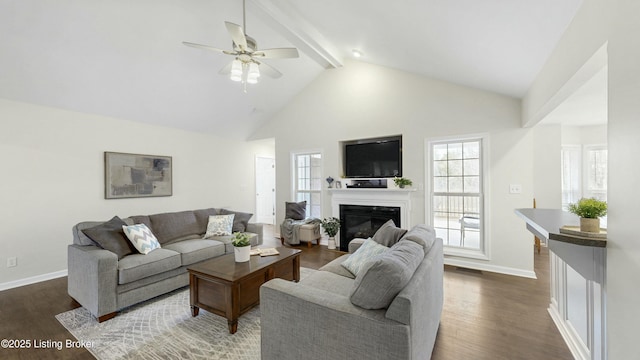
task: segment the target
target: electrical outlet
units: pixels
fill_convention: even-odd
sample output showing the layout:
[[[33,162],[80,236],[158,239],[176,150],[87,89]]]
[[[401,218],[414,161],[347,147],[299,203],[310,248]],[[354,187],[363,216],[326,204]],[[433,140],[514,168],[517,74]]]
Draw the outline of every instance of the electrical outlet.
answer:
[[[513,194],[518,194],[522,193],[522,186],[519,184],[511,184],[510,187],[510,193]]]
[[[17,258],[15,257],[10,257],[8,258],[7,259],[7,267],[16,267],[17,265]]]

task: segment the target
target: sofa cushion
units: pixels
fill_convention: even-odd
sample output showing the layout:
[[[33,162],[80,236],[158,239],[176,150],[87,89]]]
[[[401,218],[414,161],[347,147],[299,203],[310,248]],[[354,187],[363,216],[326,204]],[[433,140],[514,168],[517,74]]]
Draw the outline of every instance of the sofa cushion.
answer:
[[[204,238],[209,238],[213,236],[224,236],[232,234],[233,226],[233,220],[235,216],[234,214],[228,214],[226,215],[214,215],[209,217],[209,220]]]
[[[385,246],[390,247],[399,241],[402,237],[408,230],[396,227],[395,223],[390,219],[379,228],[374,235],[372,239],[378,243]]]
[[[351,272],[353,275],[357,276],[359,272],[363,269],[366,263],[372,260],[376,257],[389,250],[386,246],[381,245],[376,242],[372,240],[366,239],[360,248],[359,248],[344,261],[341,265]]]
[[[128,226],[124,225],[123,224],[122,228],[125,234],[130,241],[140,254],[145,254],[145,255],[156,249],[161,247],[157,239],[148,227],[144,224],[136,224]]]
[[[354,275],[341,264],[351,256],[350,254],[346,254],[335,259],[320,268],[319,267],[319,271],[324,271],[331,272],[338,275],[349,278],[356,279]]]
[[[201,230],[198,225],[195,215],[193,211],[181,211],[183,212],[162,213],[148,216],[152,225],[150,228],[153,232],[161,244],[165,244],[185,236],[192,235],[197,235],[201,234]]]
[[[219,241],[213,240],[198,239],[196,240],[186,240],[172,243],[165,246],[164,249],[172,250],[180,253],[182,266],[186,266],[211,258],[216,257],[225,253],[225,245]]]
[[[103,249],[108,250],[114,253],[121,259],[127,255],[137,253],[136,249],[128,239],[123,231],[122,226],[127,224],[117,216],[115,216],[110,220],[93,227],[82,230],[82,232],[96,244]]]
[[[424,251],[422,246],[412,241],[399,241],[386,252],[369,263],[358,273],[354,282],[350,299],[353,304],[366,309],[380,309],[387,308],[396,296],[409,282],[414,273],[424,258]]]
[[[302,220],[306,219],[306,200],[301,202],[285,202],[285,219]]]
[[[129,255],[118,261],[118,284],[124,284],[180,267],[181,265],[181,255],[175,251],[159,248],[146,255],[138,254]]]
[[[300,280],[300,284],[311,287],[315,289],[323,290],[329,293],[341,296],[346,298],[350,296],[351,291],[353,284],[353,279],[346,277],[340,276],[334,273],[325,271],[313,271],[311,274]]]
[[[435,241],[436,237],[435,229],[434,228],[424,224],[419,224],[414,227],[405,234],[402,240],[409,240],[417,243],[423,246],[425,253],[429,252]]]
[[[253,215],[252,213],[246,213],[229,210],[225,209],[221,209],[219,214],[234,214],[233,225],[232,232],[244,232],[247,230],[247,226],[249,221]]]

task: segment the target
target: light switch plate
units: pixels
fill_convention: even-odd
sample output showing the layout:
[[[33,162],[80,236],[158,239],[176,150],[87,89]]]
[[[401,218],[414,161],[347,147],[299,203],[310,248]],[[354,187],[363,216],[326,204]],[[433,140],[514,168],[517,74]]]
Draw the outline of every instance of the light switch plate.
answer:
[[[522,186],[519,184],[510,184],[510,193],[513,194],[518,194],[522,193]]]

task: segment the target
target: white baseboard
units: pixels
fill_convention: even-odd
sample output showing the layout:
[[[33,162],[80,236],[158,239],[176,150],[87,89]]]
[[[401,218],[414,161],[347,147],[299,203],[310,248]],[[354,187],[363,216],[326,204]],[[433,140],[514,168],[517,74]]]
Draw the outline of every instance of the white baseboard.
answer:
[[[445,257],[444,262],[447,265],[461,267],[478,270],[498,273],[528,278],[537,279],[537,277],[534,271],[528,271],[520,269],[508,267],[485,264],[480,263],[466,260],[458,258]]]
[[[63,277],[68,275],[67,269],[51,273],[39,275],[27,278],[17,280],[3,283],[0,283],[0,291],[2,291],[27,285],[29,285],[41,282],[58,278]]]

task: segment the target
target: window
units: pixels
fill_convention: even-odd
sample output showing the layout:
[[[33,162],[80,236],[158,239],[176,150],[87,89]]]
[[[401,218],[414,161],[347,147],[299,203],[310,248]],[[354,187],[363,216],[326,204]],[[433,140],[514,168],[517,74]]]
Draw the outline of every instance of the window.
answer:
[[[322,218],[321,199],[321,190],[322,182],[321,175],[322,171],[321,166],[321,162],[322,158],[321,153],[314,152],[312,153],[295,153],[293,156],[293,166],[294,198],[296,202],[307,201],[306,216],[308,217]]]
[[[585,192],[585,197],[591,198],[592,197],[603,201],[607,201],[607,164],[608,152],[606,146],[587,145],[584,150],[586,163],[585,166],[585,180],[584,184]]]
[[[431,224],[435,227],[437,236],[443,239],[445,246],[449,253],[456,252],[456,255],[485,255],[484,232],[484,224],[485,220],[483,198],[484,175],[483,166],[483,138],[474,138],[470,139],[439,141],[428,142],[428,157],[430,173],[430,198],[426,200],[430,207]]]
[[[569,204],[578,202],[581,198],[594,198],[605,201],[607,200],[607,158],[608,154],[606,145],[587,145],[583,146],[577,145],[564,145],[562,148],[562,203],[563,209],[567,210]]]

